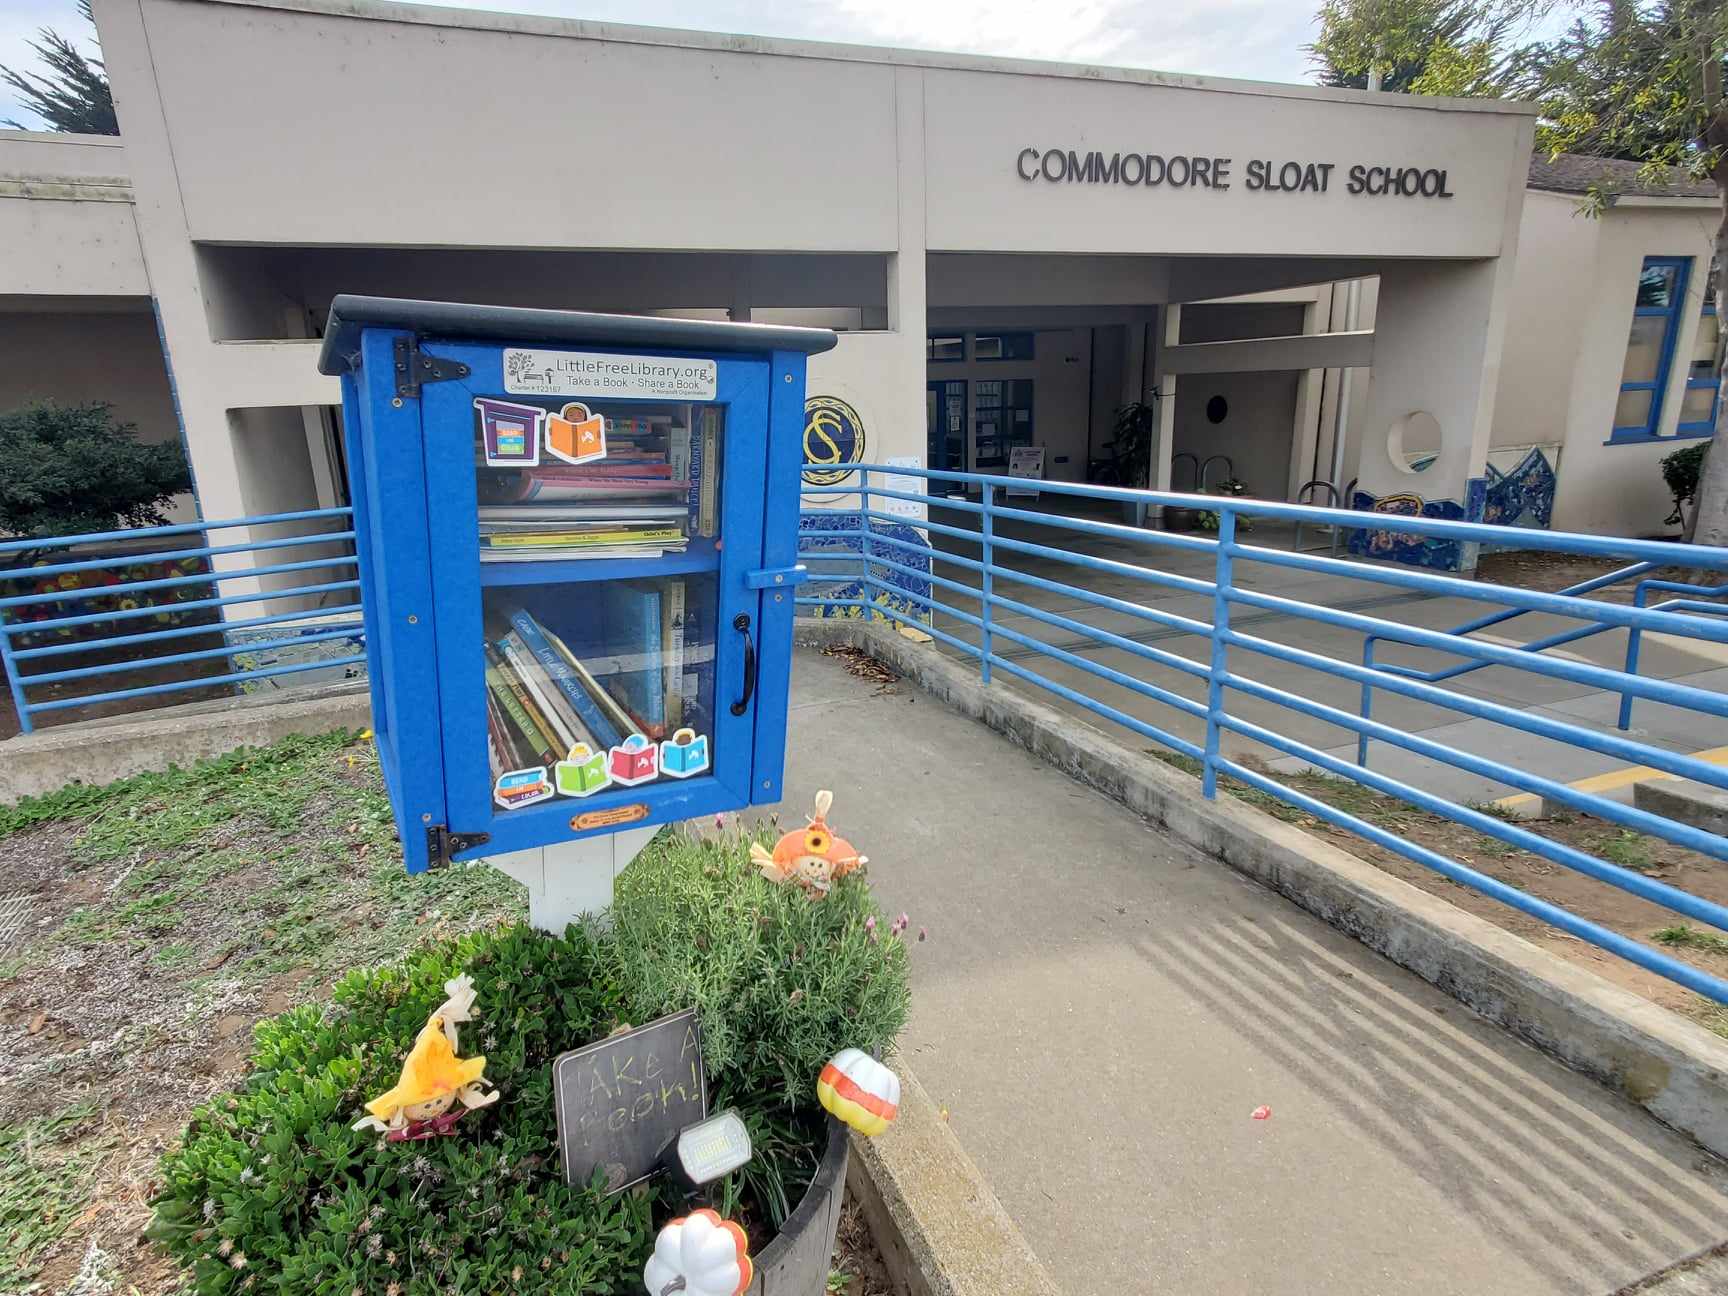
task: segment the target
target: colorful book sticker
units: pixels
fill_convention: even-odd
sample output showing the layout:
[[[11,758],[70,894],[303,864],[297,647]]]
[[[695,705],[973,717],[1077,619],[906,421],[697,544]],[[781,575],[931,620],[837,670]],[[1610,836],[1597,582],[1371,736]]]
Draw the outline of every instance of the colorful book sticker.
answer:
[[[609,770],[614,783],[630,786],[653,780],[659,774],[659,747],[643,734],[638,733],[630,735],[609,751]]]
[[[544,423],[544,448],[553,458],[567,464],[578,465],[602,459],[606,456],[605,419],[581,402],[567,403],[557,414],[548,414]]]
[[[612,781],[606,754],[591,750],[587,744],[579,742],[571,748],[566,759],[555,763],[554,770],[556,789],[559,794],[572,797],[586,797],[610,785]]]
[[[512,809],[542,801],[553,796],[554,792],[545,765],[505,772],[499,775],[495,781],[493,794],[495,802],[504,809]]]
[[[707,735],[698,735],[693,728],[682,727],[660,744],[660,756],[661,772],[670,777],[686,778],[705,772],[709,767],[709,745]]]
[[[480,417],[486,465],[496,467],[539,467],[542,430],[548,411],[538,407],[487,397],[476,397],[473,404]]]

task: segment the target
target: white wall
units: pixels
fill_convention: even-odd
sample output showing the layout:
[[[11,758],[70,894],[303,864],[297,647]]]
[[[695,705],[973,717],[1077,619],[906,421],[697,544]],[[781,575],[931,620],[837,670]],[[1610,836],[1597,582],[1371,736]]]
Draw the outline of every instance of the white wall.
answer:
[[[135,223],[124,151],[115,137],[0,130],[0,295],[77,296],[147,296],[149,288]]]
[[[720,37],[708,48],[584,38],[589,24],[505,15],[427,11],[399,5],[353,5],[369,19],[275,7],[166,0],[104,0],[96,6],[105,44],[121,8],[143,13],[190,236],[196,240],[449,246],[885,250],[895,247],[894,71],[889,66],[733,52]],[[133,131],[121,96],[122,128]]]
[[[1483,476],[1511,287],[1511,261],[1504,259],[1450,263],[1389,263],[1382,272],[1377,299],[1373,372],[1359,457],[1360,489],[1376,497],[1411,491],[1427,500],[1465,501],[1469,479]],[[1413,473],[1392,434],[1413,415],[1428,414],[1440,423],[1439,457],[1423,473]],[[1465,552],[1464,566],[1474,568],[1474,552]]]
[[[11,409],[36,400],[78,405],[101,400],[113,404],[116,418],[137,425],[140,442],[178,441],[179,431],[154,320],[146,307],[127,310],[0,311],[0,409]]]
[[[1233,374],[1181,375],[1176,379],[1173,454],[1192,453],[1202,461],[1217,453],[1229,456],[1235,475],[1255,498],[1285,500],[1291,471],[1296,400],[1301,370]],[[1215,397],[1223,398],[1228,408],[1223,422],[1214,425],[1207,417],[1207,405]],[[1181,490],[1192,489],[1186,466],[1172,485]],[[1222,465],[1214,465],[1210,477],[1214,484],[1228,475]]]
[[[1602,222],[1581,215],[1576,197],[1531,190],[1526,199],[1502,367],[1502,378],[1496,398],[1492,443],[1498,445],[1553,443],[1564,441],[1579,343],[1593,312],[1608,303],[1597,300],[1602,289],[1593,273]],[[1617,384],[1620,366],[1616,360],[1613,374]]]
[[[933,69],[927,81],[930,173],[929,247],[936,250],[1215,254],[1220,248],[1266,255],[1484,256],[1501,251],[1507,186],[1523,184],[1526,157],[1520,150],[1530,110],[1486,101],[1426,101],[1404,96],[1346,97],[1294,86],[1265,86],[1121,72],[1082,79]],[[1231,158],[1229,189],[1024,180],[1020,151],[1031,150],[1176,155]],[[1350,195],[1345,187],[1352,164],[1444,168],[1453,198]],[[1327,192],[1284,193],[1248,188],[1249,161],[1334,163]]]
[[[1663,532],[1662,520],[1671,509],[1671,497],[1661,479],[1658,460],[1672,451],[1695,442],[1672,439],[1679,415],[1679,394],[1702,302],[1704,267],[1708,266],[1713,232],[1721,214],[1706,204],[1689,206],[1676,203],[1666,206],[1614,206],[1595,223],[1595,259],[1577,277],[1589,287],[1589,300],[1574,318],[1559,320],[1557,345],[1570,349],[1572,357],[1562,453],[1553,527],[1602,534],[1641,536]],[[1642,259],[1654,255],[1695,257],[1659,430],[1664,439],[1642,444],[1607,444],[1613,422]]]

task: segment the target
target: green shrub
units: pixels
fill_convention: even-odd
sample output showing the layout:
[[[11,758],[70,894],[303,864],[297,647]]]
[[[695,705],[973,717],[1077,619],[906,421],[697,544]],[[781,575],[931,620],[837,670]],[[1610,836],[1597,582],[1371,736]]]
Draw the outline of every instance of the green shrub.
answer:
[[[865,924],[877,915],[863,878],[848,878],[821,904],[754,876],[739,836],[708,846],[671,832],[660,837],[620,879],[612,932],[574,926],[560,939],[516,927],[450,941],[391,969],[352,973],[336,986],[329,1004],[297,1009],[258,1026],[251,1073],[238,1091],[199,1109],[181,1146],[166,1156],[152,1234],[190,1267],[198,1293],[254,1291],[335,1296],[490,1292],[635,1293],[656,1226],[686,1208],[664,1185],[610,1197],[562,1184],[551,1083],[552,1059],[614,1030],[695,1005],[702,1014],[712,1107],[739,1106],[757,1144],[752,1164],[711,1189],[716,1206],[744,1220],[761,1246],[799,1200],[818,1162],[826,1127],[813,1090],[820,1064],[841,1046],[886,1048],[905,1022],[906,952],[900,941]],[[480,1019],[462,1028],[463,1053],[483,1052],[502,1101],[465,1119],[454,1137],[397,1145],[349,1128],[366,1100],[391,1086],[417,1031],[442,1000],[444,981],[465,970],[475,978]]]
[[[1670,525],[1684,522],[1684,506],[1695,500],[1702,473],[1703,462],[1711,442],[1703,440],[1665,455],[1659,463],[1664,480],[1674,499],[1674,509],[1664,523]]]
[[[139,443],[134,425],[118,422],[105,402],[64,407],[46,402],[0,413],[0,533],[47,537],[111,530],[116,522],[129,527],[161,525],[168,520],[161,507],[191,488],[190,472],[179,442]]]

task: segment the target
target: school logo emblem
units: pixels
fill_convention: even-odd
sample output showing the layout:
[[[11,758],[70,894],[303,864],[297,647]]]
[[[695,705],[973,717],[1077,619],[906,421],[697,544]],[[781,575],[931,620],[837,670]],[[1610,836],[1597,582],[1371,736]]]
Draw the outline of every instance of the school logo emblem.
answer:
[[[841,482],[851,475],[852,466],[865,460],[866,436],[862,419],[849,403],[837,396],[817,395],[806,399],[803,448],[806,465],[802,479],[810,485],[831,486]]]

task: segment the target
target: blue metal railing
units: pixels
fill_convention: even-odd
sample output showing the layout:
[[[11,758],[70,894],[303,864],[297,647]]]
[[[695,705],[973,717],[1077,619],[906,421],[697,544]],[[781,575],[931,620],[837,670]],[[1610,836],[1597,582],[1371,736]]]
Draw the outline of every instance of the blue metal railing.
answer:
[[[247,658],[339,641],[363,643],[351,509],[344,507],[58,537],[0,540],[0,555],[50,554],[50,558],[0,572],[0,654],[21,730],[32,733],[37,715],[108,703],[169,696],[189,690],[240,685],[307,672],[364,666],[364,651],[204,674],[112,689],[41,698],[46,687],[226,659]],[[73,655],[120,656],[120,660],[24,671],[20,665]],[[329,554],[283,562],[247,563],[247,556],[328,546]],[[57,557],[70,548],[140,543],[145,549],[77,558]],[[191,637],[218,638],[219,646],[157,653],[157,645]],[[258,615],[225,620],[224,608],[278,604]],[[208,533],[244,528],[246,540],[211,544]],[[344,578],[300,584],[298,573],[344,574]],[[251,532],[308,526],[313,530],[257,538]],[[165,628],[129,632],[137,621],[170,622]],[[205,541],[180,549],[164,543],[172,536]],[[288,576],[281,588],[260,583],[260,578]],[[243,592],[223,592],[227,582],[247,582]],[[95,602],[97,611],[77,611],[75,605]],[[152,567],[172,569],[173,576],[150,573]]]
[[[1638,674],[1638,637],[1648,630],[1713,643],[1728,643],[1717,586],[1644,580],[1629,607],[1581,596],[1668,564],[1728,574],[1728,550],[1257,501],[1039,481],[1042,494],[1147,508],[1180,507],[1217,514],[1215,536],[1176,534],[1005,503],[1005,491],[1028,483],[1004,477],[860,464],[855,483],[804,488],[840,508],[842,527],[824,528],[834,508],[806,509],[819,526],[802,534],[815,581],[796,601],[805,609],[916,625],[944,646],[978,662],[983,682],[1004,673],[1200,763],[1203,795],[1211,799],[1223,774],[1721,1003],[1728,1003],[1728,981],[1310,794],[1223,749],[1226,734],[1402,801],[1719,930],[1728,931],[1728,908],[1492,812],[1377,770],[1288,732],[1268,717],[1292,716],[1390,747],[1728,862],[1728,838],[1613,800],[1519,765],[1373,719],[1367,699],[1377,690],[1541,739],[1728,789],[1728,767],[1508,702],[1442,687],[1445,680],[1492,664],[1630,700],[1642,698],[1704,717],[1728,717],[1728,694]],[[1244,529],[1265,520],[1634,559],[1634,565],[1556,594],[1499,586],[1431,571],[1246,544]],[[1303,573],[1389,587],[1397,598],[1458,598],[1499,605],[1496,611],[1445,632],[1372,615],[1357,601],[1310,602],[1243,583],[1249,571]],[[1471,638],[1471,633],[1531,611],[1579,619],[1584,629],[1515,648]],[[1434,651],[1466,659],[1464,666],[1427,671],[1355,659],[1353,636]],[[1629,632],[1624,670],[1544,654],[1539,649],[1614,629]],[[1157,705],[1151,720],[1024,663],[1038,657]],[[1028,559],[1144,589],[1175,607],[1141,602],[1003,562]],[[1288,684],[1295,671],[1317,672],[1361,687],[1361,711],[1330,704]],[[1146,565],[1021,538],[1031,528],[1131,546],[1148,558]],[[877,477],[921,478],[975,498],[894,489]],[[1297,621],[1323,628],[1306,647],[1271,636]],[[890,501],[919,505],[948,519],[910,518],[880,507]],[[1108,613],[1128,624],[1106,629],[1070,613]],[[1087,655],[1100,648],[1126,655],[1125,670]],[[1648,590],[1687,596],[1646,608]],[[1040,625],[1073,637],[1065,644],[1030,632]],[[1270,680],[1247,672],[1252,661],[1278,668]],[[1025,601],[1039,593],[1061,599],[1054,608]],[[1195,657],[1148,640],[1186,642]],[[1256,703],[1255,717],[1243,714],[1242,699]]]
[[[1728,605],[1717,605],[1706,600],[1728,599],[1728,585],[1707,586],[1644,578],[1634,588],[1633,607],[1645,607],[1647,592],[1654,589],[1693,594],[1697,598],[1668,600],[1656,605],[1652,610],[1679,611],[1719,615],[1728,614]],[[1375,645],[1383,637],[1371,634],[1364,639],[1361,661],[1364,667],[1433,683],[1460,677],[1495,663],[1478,660],[1429,671],[1375,661]],[[1659,566],[1647,560],[1578,583],[1558,592],[1563,596],[1579,597],[1639,577]],[[1586,639],[1618,627],[1613,624],[1593,623],[1563,631],[1519,645],[1516,651],[1538,653]],[[1445,633],[1463,636],[1527,615],[1531,608],[1511,608],[1458,625]],[[1643,627],[1634,625],[1629,628],[1624,670],[1635,677],[1639,672]],[[1616,726],[1622,730],[1629,729],[1635,694],[1622,691]],[[1361,693],[1361,715],[1372,716],[1374,683],[1364,680]],[[1369,738],[1365,732],[1358,737],[1357,763],[1367,765],[1369,757]]]

